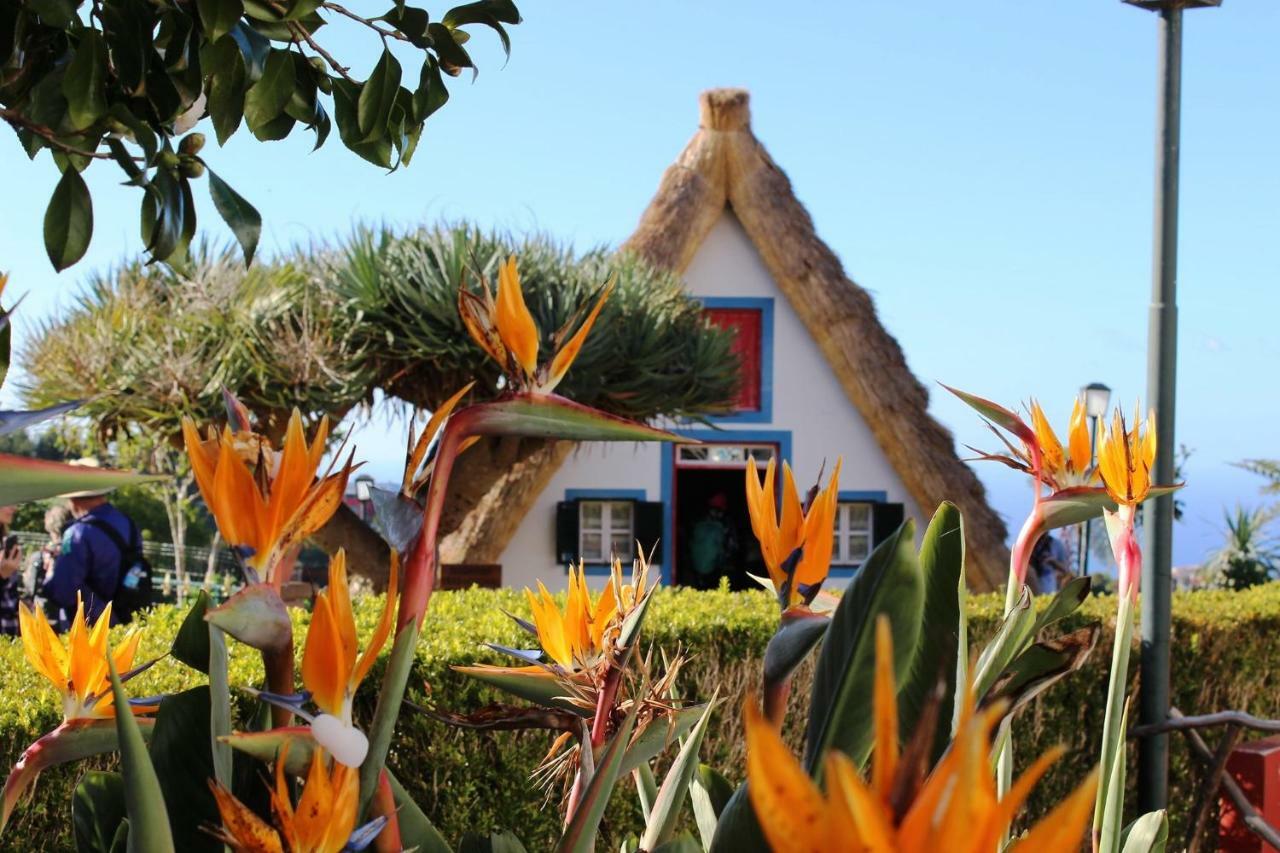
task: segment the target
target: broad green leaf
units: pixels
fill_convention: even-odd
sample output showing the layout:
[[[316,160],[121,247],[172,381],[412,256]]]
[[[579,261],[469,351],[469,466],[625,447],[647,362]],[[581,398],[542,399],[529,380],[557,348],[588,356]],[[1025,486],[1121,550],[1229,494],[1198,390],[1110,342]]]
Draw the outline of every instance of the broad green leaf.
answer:
[[[208,783],[215,773],[210,737],[212,729],[211,692],[207,684],[165,697],[160,705],[151,742],[150,761],[169,816],[169,828],[174,844],[188,853],[222,853],[222,844],[200,827],[206,824],[217,825],[221,818]],[[130,825],[136,827],[140,824],[135,816]],[[229,771],[224,784],[230,784]]]
[[[243,116],[245,95],[246,69],[245,61],[234,41],[224,40],[217,49],[220,55],[226,55],[227,68],[212,74],[208,91],[206,107],[220,145],[225,145],[228,139],[239,129]]]
[[[148,249],[157,260],[166,260],[178,250],[187,227],[185,220],[186,203],[179,180],[166,169],[157,169],[144,196],[142,208],[142,235]]]
[[[121,770],[124,783],[126,808],[129,821],[128,853],[173,853],[174,847],[164,797],[137,720],[132,713],[118,713],[115,720],[119,743]],[[109,655],[107,659],[115,707],[122,710],[128,708],[128,699]]]
[[[705,705],[692,705],[680,709],[669,715],[657,718],[634,736],[622,760],[619,773],[624,775],[644,765],[664,751],[669,745],[685,735],[699,721]]]
[[[69,117],[73,126],[79,129],[87,128],[106,112],[105,80],[107,61],[107,48],[100,32],[85,27],[62,82],[62,91],[67,100]]]
[[[257,210],[210,169],[208,169],[209,187],[216,208],[235,236],[244,253],[246,266],[252,263],[261,234],[261,216]]]
[[[594,853],[598,827],[618,777],[626,745],[630,739],[641,703],[635,702],[631,707],[627,715],[605,748],[603,754],[596,763],[594,772],[574,812],[567,820],[564,832],[555,849],[559,853]],[[637,695],[645,695],[647,688],[646,679]]]
[[[1049,603],[1037,616],[1032,631],[1032,636],[1038,636],[1041,631],[1075,612],[1091,593],[1091,576],[1074,577],[1056,593]]]
[[[965,688],[957,680],[960,661],[961,623],[964,618],[965,581],[964,577],[965,547],[963,519],[957,507],[948,501],[938,507],[924,535],[918,558],[924,585],[924,606],[921,632],[907,679],[899,683],[898,701],[902,733],[912,733],[930,695],[941,681],[947,686],[937,716],[937,730],[930,755],[930,767],[939,757],[949,744],[956,690]]]
[[[383,168],[391,168],[391,153],[392,149],[389,136],[370,143],[363,142],[358,119],[358,105],[363,86],[339,79],[334,81],[334,120],[337,125],[340,137],[346,147],[364,159]]]
[[[572,712],[586,718],[591,716],[591,711],[568,701],[565,689],[552,674],[538,667],[513,668],[486,666],[454,666],[455,670],[477,680],[539,705]]]
[[[698,722],[684,742],[676,758],[657,793],[640,842],[641,849],[652,850],[667,842],[672,840],[689,785],[698,767],[698,754],[712,714],[718,703],[714,695],[707,704]]]
[[[129,131],[134,141],[143,151],[146,165],[151,165],[159,150],[157,136],[150,127],[139,119],[122,103],[116,103],[111,106],[109,113],[111,117],[125,126]]]
[[[79,761],[89,757],[116,751],[118,747],[116,724],[111,719],[91,720],[81,719],[63,723],[51,732],[43,736],[25,750],[6,780],[0,799],[0,832],[4,828],[20,798],[34,783],[43,770],[60,764]],[[144,737],[150,737],[153,721],[140,718],[139,725]]]
[[[79,173],[75,169],[67,168],[55,188],[45,214],[43,232],[46,252],[56,271],[62,271],[73,265],[83,257],[91,239],[93,227],[92,204],[87,186]]]
[[[76,4],[70,0],[25,0],[24,4],[40,17],[42,23],[61,29],[71,24],[76,18]]]
[[[778,629],[766,646],[763,664],[763,689],[767,695],[787,680],[822,638],[830,625],[830,618],[825,614],[814,613],[806,607],[791,607],[782,613]]]
[[[366,143],[375,141],[386,135],[388,119],[399,87],[402,73],[401,66],[389,50],[384,48],[382,55],[361,90],[357,104],[357,122],[361,136],[361,141]]]
[[[269,41],[259,33],[242,21],[236,24],[230,31],[230,35],[240,49],[245,67],[248,82],[253,83],[259,81],[264,74],[267,58],[271,51]]]
[[[735,790],[721,812],[709,853],[768,853],[769,849],[750,800],[748,784],[744,782]]]
[[[84,853],[111,853],[116,834],[126,815],[123,779],[119,773],[87,769],[76,786],[72,801],[72,819],[77,851]]]
[[[209,736],[213,760],[214,778],[224,787],[231,789],[233,782],[234,763],[231,748],[222,739],[232,733],[231,699],[228,672],[229,657],[224,634],[217,626],[210,624],[207,628],[210,653],[208,665],[210,700],[210,719]]]
[[[314,14],[321,4],[321,0],[290,0],[288,7],[288,12],[284,15],[284,19],[296,21],[305,19]]]
[[[1118,836],[1122,815],[1105,816],[1113,795],[1119,797],[1122,804],[1116,808],[1122,811],[1124,762],[1127,708],[1126,697],[1128,682],[1128,669],[1134,625],[1133,602],[1128,596],[1118,596],[1119,602],[1104,718],[1100,759],[1099,763],[1101,776],[1095,807],[1093,826],[1095,832],[1100,831],[1110,818],[1113,836],[1113,849],[1102,848],[1108,853],[1113,853],[1118,847]],[[1119,765],[1119,777],[1115,775],[1115,765]],[[1113,791],[1118,785],[1119,793]]]
[[[649,819],[658,793],[658,786],[651,767],[648,763],[643,763],[632,772],[633,779],[636,785],[638,798],[640,803],[641,814],[646,823]]]
[[[316,744],[309,725],[300,725],[245,732],[235,732],[219,739],[237,752],[264,763],[273,763],[283,748],[287,747],[286,772],[298,776],[305,776]]]
[[[457,34],[450,28],[440,23],[430,23],[428,27],[428,33],[432,42],[432,46],[445,68],[446,72],[456,75],[461,68],[474,68],[474,64],[466,50],[462,47],[459,38],[462,34]]]
[[[75,466],[64,463],[4,454],[0,454],[0,506],[17,504],[54,497],[70,492],[113,488],[163,480],[163,476],[139,474],[133,472],[83,466]]]
[[[388,779],[396,806],[401,840],[407,849],[414,849],[419,853],[451,853],[450,847],[425,814],[412,799],[399,781],[388,771]]]
[[[909,519],[892,535],[877,546],[850,583],[834,613],[817,663],[810,707],[812,711],[807,731],[805,760],[808,771],[818,779],[824,755],[831,749],[838,749],[862,766],[871,750],[873,731],[871,702],[875,651],[875,624],[880,614],[888,617],[893,635],[895,678],[902,684],[911,664],[919,635],[924,603],[924,584],[914,547],[914,523]]]
[[[690,784],[690,801],[703,846],[707,851],[711,848],[718,821],[734,792],[732,785],[714,768],[706,764],[700,764],[697,772]]]
[[[244,8],[242,0],[197,0],[197,7],[209,41],[214,43],[230,31],[244,14]]]
[[[521,19],[515,4],[504,0],[481,0],[450,9],[444,17],[444,23],[451,28],[476,23],[487,26],[495,31],[501,42],[506,56],[510,55],[510,38],[501,23],[519,24]]]
[[[246,92],[244,102],[244,117],[249,129],[256,134],[281,114],[289,100],[295,85],[295,71],[292,58],[288,50],[271,49],[267,56],[262,75]]]
[[[975,695],[984,696],[1012,660],[1025,649],[1032,639],[1035,618],[1029,590],[1024,586],[1019,597],[1006,615],[997,634],[982,651],[978,658],[973,679]]]
[[[170,656],[198,671],[208,674],[211,654],[209,624],[204,620],[210,601],[208,593],[202,589],[189,609],[175,636],[170,648]]]
[[[1144,814],[1125,828],[1122,840],[1122,853],[1165,853],[1168,839],[1168,822],[1166,810],[1158,810]]]
[[[554,394],[522,393],[497,400],[472,405],[453,414],[454,421],[466,418],[469,435],[500,435],[579,440],[619,441],[664,441],[676,443],[697,443],[690,439],[582,405]]]

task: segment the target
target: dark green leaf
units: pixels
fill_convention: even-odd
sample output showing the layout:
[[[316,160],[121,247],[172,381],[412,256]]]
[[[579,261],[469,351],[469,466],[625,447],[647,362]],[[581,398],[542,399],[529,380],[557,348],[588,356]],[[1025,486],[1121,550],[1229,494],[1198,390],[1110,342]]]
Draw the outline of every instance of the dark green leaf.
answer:
[[[508,831],[496,831],[487,836],[476,834],[469,834],[463,837],[457,853],[526,853],[526,848],[515,835]]]
[[[129,853],[173,853],[174,847],[162,789],[137,722],[132,713],[117,713],[116,724],[120,748],[121,770],[124,784],[126,808],[130,827],[128,843]],[[122,687],[113,663],[108,655],[109,670],[115,707],[122,710],[128,707],[128,697]]]
[[[1056,623],[1077,610],[1089,596],[1091,588],[1091,576],[1074,577],[1056,593],[1048,605],[1037,615],[1032,632],[1032,636],[1038,636],[1042,630]]]
[[[125,184],[140,187],[146,183],[146,175],[122,140],[113,136],[109,136],[105,140],[114,160],[129,177]]]
[[[151,165],[159,150],[156,133],[146,124],[140,120],[123,104],[118,103],[111,106],[110,116],[122,124],[130,131],[134,141],[143,151],[145,159],[145,165]]]
[[[673,839],[688,788],[698,767],[698,754],[712,714],[718,703],[715,696],[708,702],[698,722],[682,745],[657,794],[640,843],[643,850],[653,850]],[[661,725],[656,720],[652,725]]]
[[[726,778],[710,765],[700,764],[697,773],[690,784],[690,801],[703,845],[706,849],[710,850],[719,818],[735,791]]]
[[[428,12],[423,9],[407,5],[395,6],[382,16],[382,20],[386,21],[420,47],[424,47],[427,43],[421,38],[425,35],[430,19]]]
[[[996,635],[983,650],[977,659],[973,680],[976,695],[984,695],[1012,660],[1025,649],[1033,637],[1034,615],[1029,592],[1024,585],[1021,595],[1004,618]]]
[[[252,262],[259,241],[261,230],[261,217],[257,210],[210,169],[208,173],[210,192],[217,210],[234,234],[244,253],[246,265]]]
[[[198,11],[209,41],[216,42],[224,35],[230,32],[244,14],[244,6],[242,0],[197,0]]]
[[[83,853],[111,853],[116,833],[126,816],[125,796],[123,779],[119,773],[89,770],[84,773],[75,789],[72,804],[72,818],[77,850]]]
[[[179,248],[185,228],[185,202],[178,180],[166,169],[162,168],[157,170],[144,197],[142,218],[144,239],[148,249],[154,258],[162,261],[168,259]]]
[[[209,627],[204,617],[209,605],[209,597],[206,591],[201,590],[179,628],[170,648],[170,655],[184,664],[205,674],[209,674],[210,648]]]
[[[502,44],[505,53],[509,56],[511,47],[509,36],[501,23],[516,24],[520,23],[520,16],[514,4],[509,2],[495,2],[495,0],[481,0],[451,9],[445,16],[444,23],[452,28],[469,24],[481,24],[489,27],[496,32]]]
[[[92,205],[87,186],[78,172],[73,169],[67,169],[55,188],[44,218],[44,241],[47,254],[55,270],[62,271],[81,259],[88,247],[92,235],[93,225]]]
[[[709,853],[768,853],[769,849],[750,800],[748,787],[745,782],[736,789],[722,810]]]
[[[388,119],[399,87],[402,71],[399,63],[386,48],[361,90],[357,103],[357,120],[362,142],[367,143],[376,141],[386,135]]]
[[[385,168],[391,168],[391,144],[389,139],[385,137],[373,143],[365,143],[361,141],[362,136],[358,125],[357,108],[361,87],[344,80],[336,80],[334,86],[335,121],[338,127],[340,137],[348,149],[372,163]]]
[[[414,117],[419,122],[424,121],[447,102],[449,94],[443,82],[438,64],[435,58],[428,55],[423,64],[420,75],[419,87],[414,95]]]
[[[919,562],[925,588],[924,610],[920,637],[907,679],[899,683],[898,704],[901,717],[900,729],[907,737],[913,731],[930,695],[941,680],[946,685],[937,718],[937,730],[930,752],[930,765],[939,758],[949,742],[960,657],[961,621],[964,617],[965,582],[964,577],[965,548],[963,520],[957,507],[948,501],[939,506],[924,535],[919,554]]]
[[[254,130],[254,137],[260,141],[276,141],[286,138],[296,124],[295,119],[286,113],[282,113],[275,118]]]
[[[62,90],[68,104],[68,114],[74,127],[86,128],[106,112],[105,79],[107,59],[107,49],[102,37],[95,29],[85,29],[62,81]]]
[[[173,79],[157,60],[146,76],[146,98],[162,123],[166,123],[178,117],[184,107],[184,100]]]
[[[297,21],[303,20],[312,15],[320,7],[322,0],[290,0],[288,7],[288,11],[284,17],[287,20]]]
[[[210,623],[207,627],[208,632],[210,655],[209,659],[210,725],[209,735],[213,757],[214,777],[217,782],[228,788],[233,786],[234,760],[231,748],[224,739],[232,734],[232,718],[228,669],[228,653],[224,632]]]
[[[269,41],[256,31],[241,20],[231,29],[230,34],[235,41],[241,52],[247,73],[247,81],[253,83],[257,81],[263,76],[267,59],[271,49]]]
[[[104,25],[103,31],[109,50],[113,69],[120,84],[129,95],[142,95],[150,63],[156,56],[153,46],[157,19],[153,6],[140,0],[122,0],[102,4],[100,11]]]
[[[469,55],[455,39],[454,31],[440,23],[430,23],[428,27],[428,33],[432,41],[432,45],[446,72],[455,76],[461,68],[475,67]]]
[[[982,697],[984,704],[999,701],[1007,702],[1010,715],[1060,679],[1082,667],[1097,644],[1100,627],[1095,624],[1053,639],[1034,643],[1013,660],[1002,673],[986,696]]]
[[[248,89],[244,101],[244,117],[251,131],[257,132],[280,115],[292,94],[295,83],[293,59],[288,51],[272,49],[268,55],[262,77]]]
[[[175,844],[192,853],[221,853],[223,844],[202,829],[202,824],[217,825],[221,819],[207,781],[215,776],[210,737],[211,730],[210,689],[208,685],[201,686],[167,697],[161,702],[151,743],[151,760],[169,815],[169,828]],[[138,826],[136,818],[131,824]]]
[[[763,666],[763,688],[766,694],[791,676],[795,668],[799,666],[821,639],[829,627],[830,619],[824,614],[815,613],[805,608],[790,608],[782,614],[778,630],[770,640],[766,647]]]
[[[687,832],[660,845],[653,849],[653,853],[703,853],[703,847]]]
[[[895,678],[902,684],[912,661],[920,630],[924,596],[923,580],[914,547],[914,523],[908,519],[894,534],[877,546],[850,583],[834,614],[816,666],[811,703],[812,714],[807,731],[805,759],[809,772],[817,779],[825,752],[834,747],[861,765],[865,762],[873,739],[871,697],[874,671],[876,620],[882,614],[889,618],[893,637]]]
[[[24,4],[36,14],[44,24],[61,29],[68,27],[76,17],[76,4],[70,0],[24,0]]]
[[[246,78],[246,72],[243,58],[238,51],[234,50],[230,69],[212,75],[207,101],[207,109],[215,130],[216,136],[220,145],[225,145],[226,141],[233,135],[240,125],[243,114],[245,99],[244,89]]]

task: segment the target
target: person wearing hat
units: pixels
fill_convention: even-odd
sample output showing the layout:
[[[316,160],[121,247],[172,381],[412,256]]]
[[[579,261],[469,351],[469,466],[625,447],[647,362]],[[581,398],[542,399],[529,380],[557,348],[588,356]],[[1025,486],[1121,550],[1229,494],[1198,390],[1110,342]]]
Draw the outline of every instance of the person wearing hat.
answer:
[[[134,608],[119,600],[134,568],[141,562],[141,537],[138,528],[128,516],[109,502],[106,497],[113,489],[75,491],[61,496],[68,499],[73,521],[63,534],[61,548],[42,591],[49,614],[60,631],[67,630],[76,611],[78,599],[83,601],[86,617],[91,623],[99,617],[109,602],[116,601],[112,609],[111,625],[131,622]],[[95,459],[81,459],[70,464],[98,467]]]
[[[10,539],[9,532],[17,507],[13,506],[0,506],[0,634],[15,635],[19,634],[18,607],[21,595],[21,578],[22,554],[21,547],[17,542]]]

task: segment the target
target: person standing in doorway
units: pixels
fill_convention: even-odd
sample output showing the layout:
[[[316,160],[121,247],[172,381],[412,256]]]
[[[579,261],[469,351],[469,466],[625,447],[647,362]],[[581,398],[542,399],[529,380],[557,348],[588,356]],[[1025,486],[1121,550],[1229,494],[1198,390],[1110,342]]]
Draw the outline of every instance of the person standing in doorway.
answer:
[[[130,622],[136,611],[148,605],[151,591],[151,574],[142,553],[140,532],[132,520],[107,500],[110,489],[66,494],[74,520],[64,533],[60,552],[54,562],[52,573],[42,588],[50,615],[59,630],[66,630],[75,614],[78,600],[83,600],[86,618],[91,622],[99,617],[108,603],[112,603],[111,625]],[[81,464],[96,464],[91,460],[82,460]]]
[[[733,565],[733,555],[737,547],[736,533],[727,515],[728,499],[724,493],[716,493],[709,499],[707,512],[692,528],[688,549],[690,562],[693,572],[690,581],[695,588],[704,590],[715,589],[719,584],[720,578],[729,574]]]

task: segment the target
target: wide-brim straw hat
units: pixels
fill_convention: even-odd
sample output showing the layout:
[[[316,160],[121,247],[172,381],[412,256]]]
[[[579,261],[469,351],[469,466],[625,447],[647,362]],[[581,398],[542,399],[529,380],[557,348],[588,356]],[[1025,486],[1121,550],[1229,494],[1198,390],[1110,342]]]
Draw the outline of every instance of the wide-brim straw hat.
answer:
[[[79,498],[100,497],[105,496],[114,491],[116,487],[115,486],[98,489],[83,490],[64,493],[58,496],[64,498]],[[67,463],[73,466],[81,467],[98,468],[102,467],[101,463],[96,458],[90,457],[83,457]]]

